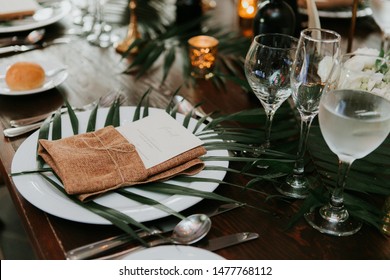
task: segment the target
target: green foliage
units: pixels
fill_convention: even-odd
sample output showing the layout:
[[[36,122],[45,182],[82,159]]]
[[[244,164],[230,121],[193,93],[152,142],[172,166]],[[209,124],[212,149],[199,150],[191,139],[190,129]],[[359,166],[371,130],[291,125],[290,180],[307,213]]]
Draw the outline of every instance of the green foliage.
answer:
[[[193,132],[200,138],[206,141],[205,148],[210,151],[216,149],[226,149],[233,153],[228,156],[203,156],[202,161],[227,161],[245,165],[242,169],[213,166],[206,166],[210,170],[220,170],[248,177],[248,182],[244,186],[225,181],[216,180],[208,178],[176,177],[174,181],[179,184],[162,182],[151,183],[146,186],[149,191],[163,193],[171,195],[176,194],[195,196],[227,202],[237,202],[230,198],[211,193],[180,187],[180,182],[191,182],[196,181],[230,185],[250,192],[255,187],[257,192],[261,182],[266,181],[274,185],[281,184],[292,169],[295,156],[298,133],[298,126],[295,122],[294,115],[290,107],[285,102],[279,110],[275,117],[272,138],[274,149],[262,150],[260,159],[241,155],[263,141],[263,125],[265,121],[265,114],[263,110],[246,110],[228,115],[219,115],[206,125],[198,126]],[[345,204],[351,215],[380,230],[383,214],[381,207],[381,200],[390,195],[389,176],[390,141],[388,137],[381,146],[367,157],[356,161],[353,165],[347,183],[345,194]],[[288,226],[292,226],[306,212],[311,208],[327,202],[331,191],[334,187],[337,174],[337,158],[328,148],[323,138],[318,125],[314,123],[312,127],[308,142],[307,164],[306,169],[316,187],[311,190],[311,194],[303,201],[302,206],[292,219]],[[101,209],[90,203],[77,203],[109,220],[115,225],[123,229],[123,224],[117,222],[115,218],[136,227],[140,226],[133,221],[123,220],[122,215],[110,210],[106,213],[107,209]],[[136,196],[120,189],[118,193],[130,199],[150,205],[165,211],[171,215],[181,215],[167,207],[145,197]],[[133,118],[134,121],[148,115],[149,106],[148,97],[151,91],[147,90],[136,108]],[[116,101],[109,110],[106,120],[105,125],[115,124],[119,118],[119,106]],[[51,120],[49,117],[39,131],[39,138],[49,138]],[[38,157],[38,169],[32,172],[42,173],[48,171]],[[166,110],[174,117],[177,112],[177,107],[169,104]],[[268,194],[264,193],[267,199],[284,199],[282,195]],[[52,133],[59,130],[58,126],[62,124],[57,120],[53,120]],[[78,125],[78,121],[72,120],[73,116],[77,119],[77,115],[70,113],[71,123]],[[183,126],[188,125],[190,113],[183,121]],[[92,109],[90,120],[95,118],[96,111]],[[55,114],[54,119],[61,118],[61,114]],[[202,123],[205,119],[200,117],[198,124]],[[69,105],[68,110],[73,111]],[[172,94],[178,93],[179,89]]]
[[[37,157],[38,165],[37,170],[23,172],[16,174],[12,174],[12,176],[17,176],[34,173],[40,174],[48,183],[60,191],[76,204],[106,219],[119,228],[130,234],[141,242],[144,240],[139,239],[132,227],[136,227],[147,231],[151,231],[142,224],[116,210],[104,207],[91,201],[83,202],[79,201],[77,197],[71,196],[66,193],[62,184],[55,181],[47,175],[48,172],[53,174],[61,182],[60,178],[56,175],[52,169],[44,167],[44,163],[40,157]],[[161,182],[151,183],[143,185],[136,188],[147,188],[147,191],[172,195],[177,194],[217,200],[230,203],[238,203],[237,201],[211,192],[207,192],[183,187],[171,183]],[[60,112],[47,119],[42,126],[39,132],[39,139],[51,139],[53,140],[61,138],[62,122],[62,116]],[[152,206],[169,214],[183,219],[182,215],[159,202],[143,196],[132,193],[124,189],[115,190],[115,192],[131,200]],[[118,126],[120,119],[120,103],[118,98],[110,107],[105,118],[104,127],[109,125]],[[134,112],[133,120],[135,121],[147,116],[149,108],[148,100],[151,90],[147,90],[142,97]],[[79,133],[79,121],[72,107],[66,102],[72,129],[75,135]],[[221,180],[216,180],[208,178],[186,178],[184,175],[176,178],[178,182],[188,182],[192,181],[209,182],[220,184],[229,184]],[[90,113],[89,119],[87,125],[87,131],[94,131],[98,107],[97,105]],[[188,125],[190,120],[190,116],[185,116],[183,123],[184,127]],[[233,172],[239,173],[238,170],[221,168],[222,171]],[[167,110],[171,113],[178,108],[172,107],[172,110]],[[219,159],[225,161],[229,161],[229,157]],[[213,144],[208,146],[212,148]],[[218,168],[214,167],[215,171]]]
[[[211,27],[207,25],[208,19],[208,15],[206,14],[201,17],[179,25],[172,21],[166,25],[160,23],[156,29],[155,22],[138,17],[139,21],[142,22],[143,30],[142,39],[136,39],[129,48],[123,55],[123,57],[131,57],[131,63],[123,73],[132,74],[139,78],[146,74],[155,65],[157,61],[162,61],[162,84],[166,80],[175,62],[178,61],[177,56],[182,54],[182,71],[184,79],[187,84],[195,83],[196,81],[191,75],[189,64],[187,40],[196,35],[208,35],[217,38],[219,42],[218,49],[218,54],[214,76],[211,78],[213,83],[217,88],[225,90],[225,84],[228,79],[240,85],[246,90],[250,90],[248,83],[244,77],[243,64],[245,56],[250,44],[250,39],[243,37],[239,34],[223,31],[223,27]],[[145,1],[144,5],[137,8],[138,12],[142,14],[144,10],[151,9],[153,0]],[[136,56],[130,51],[137,49]],[[195,29],[202,24],[202,30]]]

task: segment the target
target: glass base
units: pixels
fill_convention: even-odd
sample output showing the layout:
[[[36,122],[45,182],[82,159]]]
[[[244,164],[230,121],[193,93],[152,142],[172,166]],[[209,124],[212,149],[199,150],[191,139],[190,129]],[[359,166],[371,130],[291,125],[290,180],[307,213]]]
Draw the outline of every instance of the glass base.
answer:
[[[261,145],[251,145],[251,149],[249,150],[242,151],[241,154],[242,157],[259,158],[263,155],[265,149],[266,148]]]
[[[94,28],[95,29],[93,33],[92,33],[87,36],[87,41],[92,44],[98,46],[102,48],[107,48],[113,45],[111,38],[111,31],[112,27],[110,25],[106,24],[102,24],[98,23]]]
[[[251,158],[259,158],[263,155],[266,148],[265,146],[261,145],[251,145],[252,149],[250,150],[248,150],[242,151],[236,154],[237,156]],[[269,168],[268,167],[267,165],[262,165],[259,163],[255,165],[256,168],[265,169]]]
[[[304,216],[307,222],[314,228],[323,233],[336,236],[349,236],[354,234],[360,230],[362,226],[362,223],[349,215],[347,210],[343,210],[339,213],[334,213],[330,206],[324,206],[319,209],[318,208],[314,209],[310,212],[305,214]]]
[[[277,191],[286,196],[294,198],[303,199],[307,197],[309,193],[309,187],[310,185],[308,179],[302,175],[298,176],[296,175],[292,175],[287,178],[287,179],[285,183],[277,187],[276,186]]]

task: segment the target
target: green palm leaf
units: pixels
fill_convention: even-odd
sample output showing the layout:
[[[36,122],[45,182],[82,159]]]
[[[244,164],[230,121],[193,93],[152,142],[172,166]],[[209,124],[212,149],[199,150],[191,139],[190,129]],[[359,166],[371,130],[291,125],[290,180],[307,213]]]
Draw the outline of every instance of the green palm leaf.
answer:
[[[176,49],[174,48],[170,48],[172,49],[169,49],[166,55],[164,60],[163,73],[163,77],[161,83],[165,83],[164,82],[168,76],[170,70],[175,60],[176,56]]]
[[[81,202],[73,196],[69,196],[72,201],[85,208],[106,219],[119,228],[130,234],[137,239],[137,234],[128,226],[131,225],[145,230],[149,230],[145,226],[129,217],[115,210],[102,206],[91,201],[85,203]],[[239,203],[231,199],[217,194],[179,186],[162,182],[159,183],[151,183],[146,186],[144,190],[171,195],[178,194],[180,195],[195,196],[203,198],[218,200],[231,203]],[[176,212],[168,207],[155,200],[128,192],[128,191],[121,189],[115,191],[129,199],[158,208],[172,215],[183,218],[181,214]],[[109,109],[107,113],[104,125],[119,125],[119,117],[120,107],[119,102],[117,99]],[[143,107],[143,117],[148,116],[148,100],[151,90],[147,90],[143,95],[134,113],[133,119],[137,120],[141,118],[141,110]],[[50,183],[64,194],[67,195],[62,185],[56,182],[44,174],[50,170],[53,174],[53,170],[44,168],[33,171],[28,171],[17,174],[11,174],[14,176],[32,173],[38,173]],[[224,183],[229,184],[222,180],[218,180],[207,178],[193,178],[182,176],[177,178],[177,182],[207,182],[220,184]],[[51,137],[57,139],[61,138],[61,114],[59,113],[54,116],[52,133],[59,133]],[[88,121],[87,130],[92,130],[95,126],[98,107],[95,107],[91,112]],[[73,111],[70,117],[74,134],[78,133],[78,120]],[[40,132],[42,137],[48,139],[49,133],[49,126],[52,119],[47,119],[47,124]],[[183,125],[188,125],[192,114],[184,118]],[[228,156],[223,159],[221,156],[220,160],[229,160]],[[146,102],[145,108],[141,104]],[[72,107],[67,103],[68,109]],[[213,170],[217,170],[216,166]],[[229,171],[227,168],[225,171]],[[241,187],[239,185],[234,186]]]
[[[78,134],[79,132],[79,122],[77,117],[72,107],[68,102],[69,101],[65,100],[65,103],[67,107],[67,109],[71,124],[74,135]]]
[[[72,196],[68,196],[63,187],[59,184],[43,173],[40,173],[43,178],[45,179],[58,190],[69,197],[73,202],[106,219],[116,226],[132,236],[134,238],[138,240],[145,245],[146,245],[145,241],[138,237],[138,236],[130,226],[129,228],[129,224],[136,226],[148,232],[152,232],[153,231],[146,227],[142,224],[136,221],[130,217],[119,212],[115,210],[101,205],[91,201],[84,203]]]
[[[123,189],[120,189],[116,191],[116,192],[134,201],[138,202],[142,204],[153,206],[171,215],[173,215],[179,218],[180,219],[184,219],[185,217],[179,213],[166,206],[155,200],[147,197],[136,194]]]
[[[39,130],[38,135],[38,141],[41,139],[46,139],[46,141],[49,137],[50,125],[52,116],[50,114],[44,121]],[[36,156],[37,161],[37,165],[38,169],[43,167],[45,162],[44,161],[42,157],[40,157],[37,153],[37,158]],[[37,144],[37,150],[38,148],[38,142]]]
[[[133,121],[136,121],[140,119],[141,117],[141,109],[144,101],[147,96],[151,93],[151,89],[149,88],[143,95],[141,98],[140,102],[137,104],[133,118]]]
[[[183,58],[182,60],[184,77],[186,81],[190,80],[195,81],[191,76],[189,64],[187,44],[187,40],[198,33],[193,28],[207,21],[208,16],[205,15],[201,17],[182,24],[178,25],[173,22],[170,24],[161,28],[156,28],[154,36],[149,36],[144,32],[143,38],[135,41],[123,55],[123,58],[131,56],[132,62],[123,73],[132,74],[136,73],[136,77],[140,78],[152,68],[156,61],[162,57],[163,65],[163,70],[162,83],[166,80],[173,65],[176,60],[176,56],[178,52],[182,54]],[[229,78],[234,81],[244,84],[248,88],[243,79],[235,78],[240,76],[243,77],[243,60],[250,43],[250,39],[244,38],[239,34],[235,34],[231,32],[223,32],[223,28],[214,27],[205,29],[204,35],[214,36],[219,40],[217,68],[221,75],[215,75],[212,79],[213,84],[218,88],[225,91],[226,90],[223,72],[230,73]],[[136,47],[138,51],[135,56],[130,50]],[[145,9],[140,6],[140,10]]]
[[[107,115],[106,118],[104,126],[108,126],[111,125],[115,127],[119,126],[120,124],[120,105],[119,98],[116,98],[112,105],[110,107]],[[93,110],[92,113],[93,114],[94,114]]]
[[[250,179],[245,186],[236,185],[229,182],[207,178],[197,178],[181,176],[172,181],[153,183],[142,186],[143,190],[171,195],[177,194],[193,196],[230,202],[235,201],[230,198],[207,192],[181,187],[179,183],[188,182],[210,182],[223,185],[224,184],[247,189],[254,187],[258,188],[258,183],[265,180],[272,184],[282,183],[291,170],[295,157],[295,152],[299,131],[294,112],[286,103],[277,112],[274,122],[272,136],[278,148],[274,150],[263,150],[261,158],[229,156],[203,156],[202,161],[227,161],[245,165],[242,169],[235,169],[217,166],[207,166],[206,169],[213,170],[221,170],[246,176]],[[389,137],[378,149],[366,158],[357,161],[352,167],[345,194],[345,204],[352,215],[379,229],[383,213],[380,201],[390,194],[390,188],[388,184],[389,174],[389,152],[390,142]],[[251,110],[245,110],[229,115],[220,115],[204,126],[202,117],[198,120],[194,133],[206,142],[204,146],[208,150],[217,150],[246,151],[250,149],[253,143],[261,143],[263,135],[263,124],[265,120],[264,110],[255,109]],[[312,128],[308,143],[307,164],[307,170],[312,172],[313,179],[318,187],[312,191],[309,197],[303,201],[301,207],[293,217],[289,226],[293,225],[305,213],[314,207],[327,202],[330,192],[334,187],[337,174],[337,157],[330,151],[322,137],[319,127],[315,122]],[[142,96],[133,116],[134,121],[148,115],[148,101],[150,89]],[[157,202],[133,195],[132,200],[138,200],[173,214],[174,211],[166,208]],[[51,119],[49,117],[39,132],[39,138],[48,139]],[[112,106],[109,111],[113,120],[115,115],[119,120],[119,104]],[[170,102],[167,108],[167,112],[176,117],[178,107]],[[191,113],[184,118],[183,125],[187,127]],[[268,199],[282,197],[270,193]],[[258,165],[268,167],[264,169],[257,169]],[[173,94],[178,94],[178,88]],[[130,199],[131,195],[125,194]],[[95,205],[91,211],[95,211]],[[109,211],[111,215],[117,216]],[[120,189],[121,194],[125,193]],[[250,128],[245,127],[250,124]]]
[[[53,118],[52,133],[52,140],[54,140],[61,139],[62,135],[62,128],[61,115],[61,111],[59,110],[57,110]]]
[[[144,190],[146,190],[169,195],[174,195],[195,196],[210,199],[224,201],[222,202],[235,203],[241,203],[239,202],[234,200],[214,193],[197,190],[172,184],[173,183],[157,182],[147,186]]]
[[[96,125],[96,121],[98,109],[98,103],[92,110],[90,114],[90,115],[87,126],[86,132],[90,132],[95,131]]]

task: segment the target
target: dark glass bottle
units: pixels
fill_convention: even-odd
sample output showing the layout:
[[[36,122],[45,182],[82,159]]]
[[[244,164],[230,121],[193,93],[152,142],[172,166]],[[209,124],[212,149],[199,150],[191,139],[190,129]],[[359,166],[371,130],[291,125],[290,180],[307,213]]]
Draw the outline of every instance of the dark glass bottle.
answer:
[[[293,36],[296,35],[296,20],[294,12],[290,5],[283,0],[266,0],[260,2],[257,12],[254,19],[253,28],[253,35],[255,36],[260,34],[269,33],[280,33],[289,35]]]
[[[202,12],[202,7],[201,0],[177,0],[176,3],[176,24],[178,25],[182,25],[182,24],[194,21],[202,16],[203,10]],[[196,24],[195,24],[191,31],[195,31],[200,32],[201,28],[201,24],[200,23]]]

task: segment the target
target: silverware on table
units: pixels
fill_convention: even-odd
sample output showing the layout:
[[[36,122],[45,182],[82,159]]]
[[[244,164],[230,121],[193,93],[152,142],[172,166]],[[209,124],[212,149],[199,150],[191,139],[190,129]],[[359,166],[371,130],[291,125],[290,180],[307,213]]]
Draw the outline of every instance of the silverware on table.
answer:
[[[10,138],[19,136],[31,131],[35,130],[39,128],[40,128],[43,123],[43,121],[36,123],[18,127],[13,127],[5,129],[3,131],[4,136],[8,137]]]
[[[207,243],[197,246],[196,247],[211,251],[215,251],[226,248],[236,245],[241,244],[248,241],[256,239],[259,237],[259,233],[247,232],[240,232],[242,233],[237,233],[229,235],[219,237],[211,239],[209,239]],[[99,258],[97,258],[101,260],[108,259],[119,259],[124,256],[131,253],[136,252],[140,250],[147,249],[147,247],[142,246],[138,246],[120,252]],[[151,247],[157,246],[154,244],[161,244],[157,241],[152,241],[148,243],[148,246]]]
[[[227,248],[231,246],[239,244],[252,240],[256,239],[260,236],[259,235],[258,233],[248,232],[241,232],[243,233],[238,233],[219,237],[212,239],[209,240],[207,244],[199,246],[199,248],[205,249],[211,251],[216,251],[222,249]]]
[[[53,111],[51,112],[50,112],[34,116],[20,119],[12,120],[10,122],[11,127],[21,127],[37,123],[37,122],[41,122],[42,123],[41,121],[54,114],[57,111]],[[62,113],[68,112],[66,107],[61,107],[63,108],[59,109],[61,112]]]
[[[134,241],[134,238],[127,234],[122,234],[117,236],[112,237],[89,244],[70,250],[65,254],[66,258],[74,260],[79,259],[85,259],[92,258],[105,252],[116,248]],[[140,231],[137,232],[138,236],[142,238],[158,234],[166,233],[172,231],[178,222],[180,220],[175,218],[173,219],[165,220],[157,225],[149,228],[153,231],[152,232]],[[205,213],[208,217],[212,217],[226,212],[237,208],[243,206],[243,204],[237,204],[234,203],[230,204],[224,204],[219,206],[211,212]]]
[[[191,245],[196,243],[203,239],[207,235],[211,228],[211,222],[210,218],[203,214],[194,214],[180,221],[174,228],[169,237],[165,237],[161,236],[153,241],[148,242],[146,247],[141,245],[125,250],[99,258],[97,259],[104,259],[111,258],[135,251],[150,247],[155,247],[161,245],[167,244],[182,245]]]
[[[0,41],[0,47],[3,47],[11,45],[28,44],[35,44],[42,40],[44,36],[45,32],[45,29],[41,28],[43,29],[37,29],[33,30],[24,37],[16,36],[9,37],[7,38],[1,38]]]
[[[40,43],[42,44],[35,44],[27,45],[29,44],[23,45],[14,45],[0,48],[0,54],[5,54],[17,52],[24,52],[36,49],[44,48],[55,44],[66,44],[70,42],[72,40],[69,38],[66,37],[62,38],[58,38],[51,41]]]

